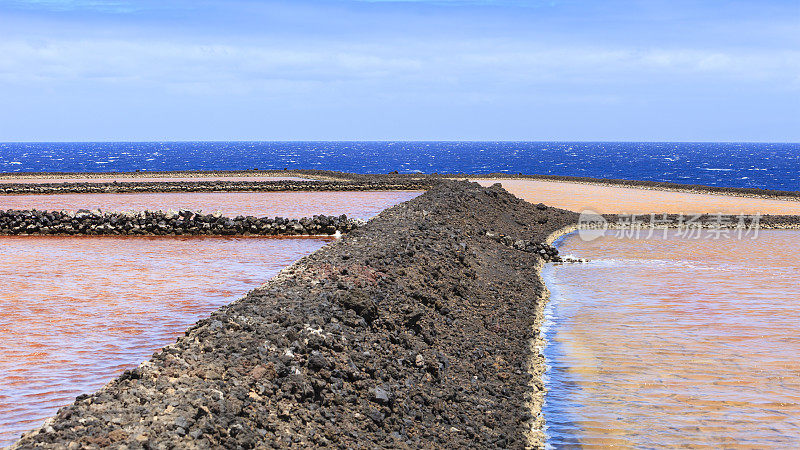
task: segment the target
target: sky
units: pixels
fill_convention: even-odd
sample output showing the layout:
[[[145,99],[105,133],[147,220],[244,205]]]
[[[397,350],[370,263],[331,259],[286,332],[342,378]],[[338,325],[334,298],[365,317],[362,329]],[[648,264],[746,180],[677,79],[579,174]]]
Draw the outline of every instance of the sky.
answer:
[[[800,142],[800,1],[553,0],[0,0],[0,141],[295,140],[759,141],[764,142]]]

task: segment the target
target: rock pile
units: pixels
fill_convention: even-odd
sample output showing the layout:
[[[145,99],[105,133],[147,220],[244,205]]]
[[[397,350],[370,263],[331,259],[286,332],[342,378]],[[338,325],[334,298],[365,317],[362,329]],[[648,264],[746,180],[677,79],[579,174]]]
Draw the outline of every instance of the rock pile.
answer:
[[[0,234],[5,235],[261,235],[266,236],[329,235],[349,233],[360,225],[360,221],[349,219],[344,215],[338,217],[332,216],[316,215],[310,218],[294,219],[278,218],[259,218],[251,216],[224,217],[220,213],[204,214],[186,210],[176,211],[153,211],[110,213],[105,213],[98,210],[80,210],[76,212],[25,210],[0,210]]]
[[[547,262],[562,262],[562,260],[559,256],[558,249],[546,243],[538,243],[531,240],[522,239],[514,240],[508,236],[503,235],[491,232],[487,232],[486,236],[507,246],[508,246],[518,250],[536,254]]]
[[[88,448],[110,446],[121,448],[521,448],[542,443],[528,437],[541,422],[539,405],[531,400],[542,385],[530,372],[534,357],[530,343],[545,290],[537,273],[542,261],[536,245],[514,248],[516,241],[544,242],[551,232],[577,222],[578,214],[552,208],[541,209],[520,200],[496,186],[484,188],[472,183],[444,182],[411,201],[386,210],[371,221],[283,271],[269,283],[197,323],[176,342],[94,394],[82,396],[11,448]],[[491,237],[490,233],[509,238],[511,247]]]

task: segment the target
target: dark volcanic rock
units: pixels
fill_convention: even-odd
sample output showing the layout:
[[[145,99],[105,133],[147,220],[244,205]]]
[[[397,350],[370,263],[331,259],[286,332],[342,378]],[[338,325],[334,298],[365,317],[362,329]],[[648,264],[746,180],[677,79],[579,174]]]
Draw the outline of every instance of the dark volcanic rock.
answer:
[[[13,210],[4,211],[0,210],[0,235],[268,235],[333,235],[337,232],[346,233],[354,229],[359,225],[359,221],[351,220],[344,215],[338,217],[330,216],[316,216],[309,218],[296,219],[243,217],[225,218],[218,214],[208,216],[190,211],[182,210],[178,212],[151,211],[116,213],[102,213],[98,211],[79,210],[75,214],[61,211]]]
[[[73,405],[61,409],[51,422],[20,440],[16,448],[122,447],[133,448],[303,448],[324,446],[354,448],[522,448],[537,413],[528,409],[531,375],[527,372],[537,307],[544,289],[536,272],[544,257],[533,249],[555,230],[577,221],[577,214],[553,208],[543,210],[514,197],[498,187],[484,188],[472,183],[445,182],[413,200],[385,211],[367,224],[283,271],[267,284],[197,323],[172,345],[155,354],[151,360],[126,373],[95,394],[79,397]]]
[[[134,193],[157,192],[268,192],[299,191],[364,191],[387,190],[426,190],[439,181],[433,178],[427,179],[392,179],[385,176],[373,176],[359,180],[319,181],[294,181],[290,180],[274,181],[234,181],[222,179],[213,181],[154,181],[132,178],[128,181],[120,182],[85,182],[33,183],[29,184],[15,183],[4,183],[0,179],[0,194],[54,194],[77,193]]]
[[[351,309],[357,314],[361,316],[365,319],[370,322],[376,318],[378,314],[378,310],[375,303],[365,291],[358,289],[353,289],[348,291],[341,291],[336,293],[336,298],[339,303],[346,308]]]

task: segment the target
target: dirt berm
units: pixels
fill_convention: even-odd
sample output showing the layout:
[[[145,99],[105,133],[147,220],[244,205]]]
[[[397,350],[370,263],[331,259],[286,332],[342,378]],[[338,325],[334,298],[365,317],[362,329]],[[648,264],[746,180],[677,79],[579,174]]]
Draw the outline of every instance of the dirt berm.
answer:
[[[42,427],[18,441],[14,448],[85,448],[110,446],[117,448],[281,448],[290,447],[404,448],[526,447],[526,432],[538,419],[527,403],[535,382],[528,373],[537,307],[544,289],[537,275],[543,251],[524,250],[554,231],[577,221],[577,214],[521,201],[497,186],[486,188],[468,182],[443,182],[416,199],[387,210],[362,227],[293,265],[262,287],[199,322],[175,343],[92,395],[81,396]]]

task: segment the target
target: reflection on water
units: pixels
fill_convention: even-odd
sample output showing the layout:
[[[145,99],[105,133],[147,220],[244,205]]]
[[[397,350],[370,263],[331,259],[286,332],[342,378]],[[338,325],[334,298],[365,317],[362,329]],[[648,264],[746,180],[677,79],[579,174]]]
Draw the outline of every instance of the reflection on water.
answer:
[[[647,214],[655,212],[660,213],[717,213],[729,215],[774,214],[800,214],[800,202],[715,195],[664,191],[578,183],[531,180],[475,180],[486,187],[499,181],[506,190],[521,198],[534,203],[541,203],[574,211],[589,209],[602,214]]]
[[[331,238],[278,239],[272,238],[223,238],[1,237],[0,245],[0,342],[0,446],[7,445],[80,394],[96,390],[125,369],[135,366],[163,346],[172,342],[193,323],[266,281],[284,267],[325,245]]]
[[[93,194],[25,195],[0,195],[0,210],[15,209],[62,210],[94,209],[110,211],[186,209],[194,211],[201,210],[207,213],[221,211],[225,216],[248,215],[260,217],[273,217],[278,216],[292,218],[310,217],[314,215],[337,215],[346,214],[352,218],[369,219],[385,209],[420,195],[419,191],[388,191],[336,192],[256,192],[194,193],[143,193]]]
[[[666,240],[632,240],[607,237],[586,244],[575,233],[566,237],[560,245],[562,253],[589,259],[590,263],[549,266],[542,272],[552,296],[547,312],[545,355],[549,365],[545,411],[548,438],[551,446],[588,446],[800,448],[800,301],[800,231],[762,231],[757,240],[688,240],[672,237]]]

